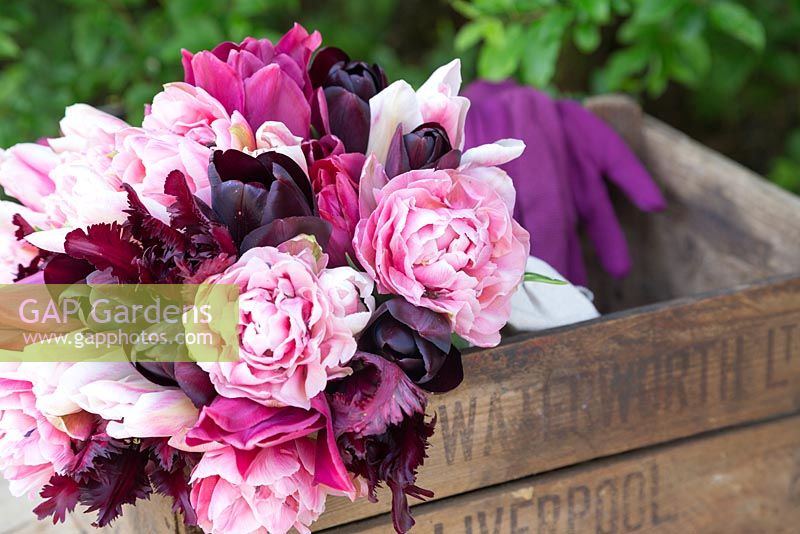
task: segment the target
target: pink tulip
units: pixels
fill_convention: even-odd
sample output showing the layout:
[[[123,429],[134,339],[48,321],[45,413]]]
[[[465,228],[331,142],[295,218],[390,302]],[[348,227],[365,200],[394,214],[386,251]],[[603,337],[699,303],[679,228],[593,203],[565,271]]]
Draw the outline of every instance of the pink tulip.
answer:
[[[111,436],[120,439],[170,436],[193,426],[197,420],[198,410],[181,390],[165,388],[146,379],[128,362],[81,362],[69,364],[58,364],[61,368],[53,368],[53,364],[23,364],[23,369],[28,375],[41,377],[38,383],[48,382],[47,386],[36,390],[38,406],[48,414],[62,416],[83,412],[97,415],[108,421],[106,432]]]
[[[150,108],[150,112],[144,119],[142,126],[146,131],[167,131],[193,140],[205,145],[215,144],[216,138],[214,131],[214,122],[221,121],[230,127],[231,117],[222,104],[201,88],[180,82],[166,84],[163,91],[155,96]]]
[[[322,514],[329,489],[314,482],[316,449],[315,441],[309,438],[300,438],[276,446],[245,451],[227,447],[205,453],[192,474],[191,504],[196,511],[199,526],[209,533],[266,534],[284,534],[293,528],[302,533],[310,532],[308,526]]]
[[[49,139],[47,143],[58,153],[76,153],[85,154],[96,148],[109,147],[114,146],[114,137],[116,133],[129,126],[125,121],[91,106],[84,104],[75,104],[66,108],[64,117],[60,122],[62,137]]]
[[[148,130],[141,128],[128,128],[117,136],[116,152],[111,167],[113,174],[119,177],[119,182],[132,184],[140,195],[166,206],[170,205],[175,199],[164,194],[164,184],[170,172],[177,170],[184,174],[191,191],[195,192],[208,187],[208,163],[212,152],[211,148],[189,136],[184,136],[164,130]],[[208,133],[199,128],[194,130],[194,134],[201,138]]]
[[[59,158],[49,147],[31,143],[22,143],[14,146],[4,151],[0,150],[0,185],[4,188],[5,192],[21,202],[25,206],[35,211],[43,211],[43,199],[54,191],[54,185],[49,176],[50,171],[59,163]]]
[[[36,398],[33,392],[33,383],[20,369],[20,363],[0,363],[0,469],[8,481],[11,493],[16,496],[28,495],[33,496],[44,486],[55,473],[64,471],[72,461],[74,456],[68,435],[54,426],[36,407]]]
[[[219,45],[211,51],[204,51],[194,54],[183,50],[183,63],[186,82],[204,89],[221,103],[229,113],[240,111],[254,130],[266,121],[282,121],[293,134],[306,138],[309,134],[311,85],[307,72],[308,63],[311,55],[321,42],[320,33],[309,34],[302,26],[296,25],[275,45],[265,39],[247,38],[239,44],[228,42]]]
[[[449,317],[456,333],[478,346],[493,346],[500,342],[500,331],[510,316],[510,298],[522,280],[529,251],[529,235],[512,217],[514,191],[510,178],[498,169],[478,173],[473,169],[440,171],[430,170],[413,171],[397,176],[381,189],[375,191],[376,208],[367,218],[360,221],[356,230],[354,245],[361,264],[376,281],[379,292],[400,295],[413,304],[444,314]]]
[[[329,379],[347,374],[344,366],[356,351],[352,320],[343,313],[367,311],[369,303],[361,302],[358,310],[345,309],[333,302],[331,287],[338,284],[325,280],[333,274],[323,268],[328,259],[307,237],[302,236],[279,248],[265,247],[251,249],[223,273],[208,279],[205,283],[236,284],[241,288],[239,300],[240,359],[236,362],[199,363],[200,367],[209,372],[212,382],[220,395],[231,398],[249,398],[268,406],[285,405],[309,409],[313,398],[323,391]],[[336,279],[357,294],[371,294],[371,282],[364,274],[353,271],[351,277]]]
[[[350,495],[354,494],[355,489],[338,450],[329,406],[325,394],[320,394],[311,401],[311,408],[307,410],[295,407],[269,407],[245,398],[231,399],[217,396],[210,405],[204,407],[195,426],[188,431],[180,448],[191,451],[211,451],[230,446],[243,451],[279,446],[303,437],[316,437],[316,448],[314,478],[316,483],[322,483],[335,490]]]

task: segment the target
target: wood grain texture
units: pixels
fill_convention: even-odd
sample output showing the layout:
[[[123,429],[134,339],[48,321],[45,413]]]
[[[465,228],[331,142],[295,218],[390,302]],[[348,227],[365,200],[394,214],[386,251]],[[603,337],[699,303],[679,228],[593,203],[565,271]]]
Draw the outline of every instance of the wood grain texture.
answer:
[[[465,382],[452,393],[431,397],[429,409],[439,417],[429,457],[421,472],[420,483],[442,498],[584,461],[732,425],[795,412],[800,408],[800,277],[614,315],[589,323],[525,339],[465,357]],[[384,493],[379,504],[330,499],[328,510],[315,527],[320,529],[387,511],[389,501]]]
[[[722,432],[578,466],[417,507],[415,511],[416,525],[412,532],[419,534],[615,534],[638,532],[665,534],[701,533],[705,534],[794,533],[800,524],[800,416]],[[392,531],[389,516],[381,517],[334,530],[355,534],[376,534]]]

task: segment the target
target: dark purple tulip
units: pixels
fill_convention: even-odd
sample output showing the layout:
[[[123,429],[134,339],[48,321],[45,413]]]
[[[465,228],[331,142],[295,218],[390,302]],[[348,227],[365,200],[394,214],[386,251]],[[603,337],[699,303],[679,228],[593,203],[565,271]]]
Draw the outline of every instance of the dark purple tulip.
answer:
[[[460,162],[461,152],[452,148],[449,138],[445,129],[437,123],[424,123],[408,134],[402,135],[402,127],[398,127],[389,148],[385,169],[387,176],[391,178],[408,171],[419,169],[448,169],[457,168]]]
[[[420,387],[431,392],[445,392],[453,389],[459,385],[463,379],[463,371],[460,352],[451,342],[451,328],[448,320],[443,316],[425,308],[417,307],[399,298],[388,301],[380,306],[359,340],[359,350],[379,355],[388,360],[397,364],[412,381]]]
[[[416,485],[417,469],[424,464],[429,439],[433,434],[435,421],[426,421],[425,414],[427,402],[425,393],[411,382],[398,365],[374,354],[358,352],[351,361],[352,374],[329,385],[328,392],[334,423],[334,429],[342,459],[349,472],[360,476],[367,482],[370,502],[377,502],[376,489],[384,483],[392,491],[392,517],[396,532],[405,534],[414,524],[408,504],[408,496],[419,499],[432,498],[433,493]]]
[[[367,148],[370,123],[370,115],[369,100],[388,85],[386,75],[380,66],[358,61],[351,61],[348,55],[338,48],[326,48],[317,53],[309,73],[313,88],[322,88],[323,95],[317,94],[316,101],[312,103],[312,122],[319,134],[332,133],[341,139],[347,151],[364,153]]]
[[[214,151],[209,168],[209,177],[211,188],[212,208],[220,220],[228,229],[242,252],[257,246],[275,246],[301,233],[314,235],[323,246],[330,233],[329,224],[318,217],[310,181],[301,168],[288,156],[274,152],[267,152],[254,157],[236,150]]]

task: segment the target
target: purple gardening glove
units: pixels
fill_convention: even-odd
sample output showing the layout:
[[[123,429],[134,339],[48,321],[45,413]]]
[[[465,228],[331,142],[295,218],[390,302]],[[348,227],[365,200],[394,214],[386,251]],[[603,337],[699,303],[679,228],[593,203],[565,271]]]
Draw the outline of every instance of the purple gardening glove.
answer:
[[[513,180],[517,191],[517,200],[514,216],[531,234],[533,254],[549,263],[574,284],[585,284],[587,280],[578,231],[583,227],[592,242],[602,266],[611,276],[620,277],[630,272],[631,260],[625,238],[612,206],[604,179],[616,184],[638,208],[648,212],[664,209],[665,200],[645,169],[620,137],[606,124],[576,102],[554,100],[542,92],[510,82],[494,83],[479,81],[469,86],[464,93],[472,102],[466,121],[466,149],[504,138],[517,138],[525,142],[527,148],[521,157],[503,166]]]

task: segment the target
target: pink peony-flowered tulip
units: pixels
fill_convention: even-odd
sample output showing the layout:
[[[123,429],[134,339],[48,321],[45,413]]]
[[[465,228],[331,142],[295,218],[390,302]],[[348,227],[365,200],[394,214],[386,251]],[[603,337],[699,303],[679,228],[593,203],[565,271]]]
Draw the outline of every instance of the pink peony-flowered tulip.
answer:
[[[456,333],[478,346],[493,346],[500,342],[500,331],[510,316],[510,298],[522,280],[529,251],[529,234],[512,218],[514,193],[511,179],[500,170],[464,168],[460,170],[418,170],[399,175],[382,188],[374,190],[376,209],[358,224],[354,244],[360,263],[376,281],[379,292],[400,295],[411,303],[447,315]]]
[[[309,170],[313,189],[316,195],[320,216],[331,224],[332,228],[331,236],[327,249],[332,265],[347,265],[346,255],[355,258],[352,244],[355,228],[359,220],[358,189],[360,176],[365,159],[364,154],[348,153],[328,157],[315,162]]]
[[[309,101],[312,91],[307,69],[311,55],[321,43],[321,37],[318,32],[310,34],[301,26],[297,24],[274,45],[267,39],[247,38],[239,44],[228,42],[219,45],[210,51],[204,51],[194,54],[184,50],[182,59],[187,83],[204,89],[221,103],[229,113],[240,111],[254,130],[267,121],[282,121],[294,135],[308,138],[311,112]]]
[[[25,206],[32,210],[40,212],[44,210],[43,199],[52,193],[55,187],[48,174],[59,164],[59,158],[49,147],[32,143],[20,143],[4,151],[0,149],[0,184],[8,195],[12,196]]]
[[[239,534],[284,534],[293,528],[302,533],[310,532],[308,526],[322,514],[329,489],[314,482],[316,447],[313,439],[300,438],[276,446],[245,451],[227,447],[205,453],[192,474],[191,504],[196,511],[199,526],[211,534],[223,534],[235,532]]]
[[[215,144],[216,138],[214,125],[217,121],[221,121],[230,127],[230,115],[221,103],[201,88],[182,82],[176,82],[164,85],[164,90],[155,96],[150,107],[150,113],[143,119],[142,128],[149,131],[167,131],[193,140],[205,145]]]
[[[67,468],[74,458],[69,435],[56,427],[36,406],[36,397],[33,392],[33,384],[28,376],[20,370],[21,363],[0,363],[0,470],[8,481],[11,493],[16,496],[28,495],[33,496],[45,485],[54,474]]]
[[[348,371],[344,366],[357,350],[354,335],[363,329],[374,306],[371,299],[372,281],[364,274],[347,267],[350,277],[344,277],[336,270],[324,270],[327,258],[311,238],[302,236],[279,247],[260,247],[251,249],[223,273],[210,278],[205,282],[212,284],[237,284],[241,289],[239,300],[240,359],[236,362],[199,362],[200,367],[209,372],[212,382],[221,396],[250,398],[265,405],[285,405],[309,408],[314,397],[323,391],[329,379],[346,375]],[[335,275],[340,283],[351,285],[351,293],[368,296],[354,309],[333,302],[335,295],[326,279]],[[337,292],[342,289],[335,283]]]

